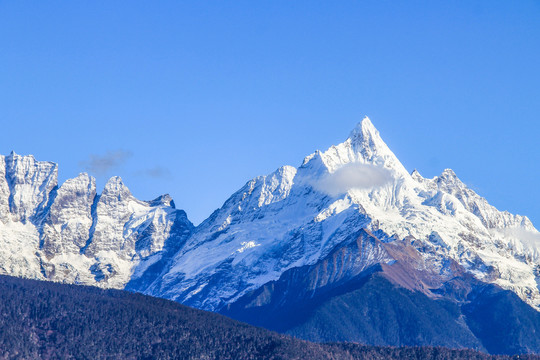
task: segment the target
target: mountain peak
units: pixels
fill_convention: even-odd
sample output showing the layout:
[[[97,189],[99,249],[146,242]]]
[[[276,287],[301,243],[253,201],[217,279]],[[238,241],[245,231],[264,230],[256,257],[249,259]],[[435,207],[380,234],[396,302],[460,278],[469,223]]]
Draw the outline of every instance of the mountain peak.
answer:
[[[463,188],[467,188],[467,186],[463,183],[452,169],[447,168],[436,178],[439,185],[441,187],[447,190],[448,191],[452,191],[449,189]]]
[[[165,194],[160,196],[153,200],[146,202],[151,206],[168,206],[173,208],[174,209],[175,208],[175,204],[172,198],[169,194]]]
[[[122,179],[120,176],[114,176],[110,178],[109,179],[106,183],[105,187],[122,186],[124,186]]]
[[[15,160],[22,159],[30,159],[31,161],[35,161],[35,157],[31,154],[27,155],[21,155],[12,150],[9,155],[6,156],[7,159]]]
[[[409,176],[408,173],[381,137],[379,132],[368,117],[366,116],[356,126],[350,133],[348,139],[343,143],[332,147],[322,154],[323,160],[326,165],[333,170],[346,163],[357,162],[385,167],[389,169],[393,169],[398,173],[404,176]]]
[[[449,177],[453,178],[457,178],[457,176],[453,170],[449,168],[445,168],[441,174],[441,176]]]
[[[365,154],[363,155],[371,154],[369,155],[380,154],[378,155],[387,154],[391,154],[391,151],[381,137],[379,132],[368,117],[366,115],[349,134],[348,140],[355,152]]]
[[[443,171],[439,177],[439,179],[444,180],[442,181],[453,183],[457,183],[461,184],[462,182],[453,170],[449,168],[448,168],[444,170]]]
[[[356,126],[349,134],[349,139],[353,140],[360,139],[364,139],[375,136],[379,136],[379,133],[369,118],[366,115]]]
[[[102,195],[108,195],[122,197],[132,196],[130,191],[119,176],[114,176],[109,179],[105,185]]]
[[[412,173],[411,172],[411,177],[415,180],[419,182],[422,182],[424,179],[421,175],[417,169],[414,169]]]

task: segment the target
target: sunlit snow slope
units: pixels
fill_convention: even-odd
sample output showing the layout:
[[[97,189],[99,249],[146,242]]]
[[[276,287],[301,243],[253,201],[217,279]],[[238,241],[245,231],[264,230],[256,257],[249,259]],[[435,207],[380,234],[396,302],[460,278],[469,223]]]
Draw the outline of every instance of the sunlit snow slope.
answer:
[[[266,176],[258,177],[248,182],[197,228],[161,274],[147,287],[137,289],[147,293],[176,300],[200,308],[219,311],[249,292],[279,278],[287,270],[301,266],[317,264],[342,244],[356,240],[365,229],[386,245],[384,251],[378,246],[366,246],[351,259],[357,272],[375,264],[390,265],[400,260],[399,248],[412,247],[421,259],[414,260],[416,269],[447,279],[451,277],[454,263],[483,282],[493,283],[513,291],[528,303],[538,309],[540,298],[538,287],[540,235],[528,218],[497,210],[459,180],[452,170],[447,169],[438,177],[426,180],[416,171],[410,174],[386,145],[369,119],[365,118],[351,133],[346,141],[323,152],[318,151],[306,157],[300,167],[285,166]],[[316,282],[326,282],[345,268],[337,266],[334,274],[318,273]],[[412,288],[433,287],[435,283],[421,284],[416,281]]]

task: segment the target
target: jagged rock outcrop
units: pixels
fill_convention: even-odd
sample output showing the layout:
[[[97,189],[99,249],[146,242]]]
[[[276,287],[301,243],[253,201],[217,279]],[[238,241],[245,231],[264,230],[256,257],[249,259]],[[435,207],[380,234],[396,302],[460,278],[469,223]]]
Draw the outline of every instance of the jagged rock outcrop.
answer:
[[[12,153],[8,156],[0,156],[0,267],[0,271],[7,274],[32,278],[117,288],[123,288],[131,280],[136,278],[141,269],[146,269],[152,263],[160,260],[161,256],[185,241],[193,228],[184,211],[175,209],[174,204],[168,195],[149,202],[137,200],[118,176],[109,180],[101,194],[97,193],[95,179],[87,174],[81,174],[76,178],[67,180],[59,188],[57,184],[58,166],[54,163],[36,161],[33,156],[22,156]]]

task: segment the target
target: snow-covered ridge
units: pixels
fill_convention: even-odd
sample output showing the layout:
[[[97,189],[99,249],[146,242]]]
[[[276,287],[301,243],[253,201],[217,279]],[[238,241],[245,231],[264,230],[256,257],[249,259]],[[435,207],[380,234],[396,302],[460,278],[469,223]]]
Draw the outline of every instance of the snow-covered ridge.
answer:
[[[540,306],[540,295],[537,284],[540,266],[538,232],[526,217],[499,211],[460,181],[452,170],[446,170],[438,177],[426,180],[416,170],[410,175],[384,142],[370,120],[366,117],[342,143],[307,156],[298,168],[286,166],[269,175],[254,178],[228,199],[223,206],[199,226],[160,276],[143,292],[174,299],[204,309],[217,310],[270,281],[277,280],[286,270],[296,267],[315,264],[339,244],[356,236],[362,228],[370,231],[386,242],[410,240],[434,270],[443,273],[447,258],[454,260],[479,279],[513,291],[534,307]],[[363,172],[358,187],[352,182],[341,182],[343,168]],[[381,170],[390,175],[387,180],[369,182],[364,179]],[[332,192],[317,186],[322,182],[350,187]]]
[[[354,257],[355,269],[363,269],[377,260],[384,266],[400,262],[399,250],[414,248],[425,273],[449,276],[448,264],[456,264],[476,278],[512,290],[537,310],[540,304],[540,234],[527,217],[499,211],[460,181],[454,172],[448,169],[432,179],[423,178],[418,171],[408,172],[385,143],[369,119],[365,117],[342,143],[307,156],[299,167],[285,166],[266,176],[260,176],[249,181],[226,201],[224,205],[196,228],[188,221],[185,212],[176,209],[169,195],[150,201],[140,201],[133,196],[119,177],[112,177],[99,195],[94,179],[86,173],[57,186],[57,164],[37,161],[31,156],[0,156],[0,272],[12,275],[133,290],[171,299],[209,310],[220,310],[249,292],[280,278],[286,271],[303,266],[317,266],[335,250],[358,239],[359,234],[370,232],[388,251],[388,256],[361,253]]]
[[[159,256],[168,239],[180,241],[191,231],[192,226],[187,219],[184,212],[175,209],[170,198],[166,195],[150,202],[135,199],[119,177],[109,179],[101,195],[97,193],[95,179],[87,174],[81,174],[76,178],[67,180],[59,187],[57,179],[58,167],[55,163],[36,161],[33,156],[22,156],[12,153],[8,156],[0,156],[0,272],[16,276],[118,288],[122,288],[133,278],[132,274],[138,266],[143,266],[151,256]]]

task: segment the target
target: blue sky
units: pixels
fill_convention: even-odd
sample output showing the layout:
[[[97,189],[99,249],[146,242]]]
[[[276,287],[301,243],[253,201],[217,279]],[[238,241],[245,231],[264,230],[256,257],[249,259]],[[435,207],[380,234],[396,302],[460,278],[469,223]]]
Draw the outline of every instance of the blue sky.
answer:
[[[499,209],[527,215],[540,227],[539,147],[540,81],[540,1],[228,1],[76,1],[0,1],[0,153],[34,154],[38,159],[59,162],[61,182],[85,170],[96,176],[101,187],[109,176],[120,175],[137,198],[151,199],[168,192],[195,223],[204,219],[245,182],[285,164],[298,166],[306,155],[342,141],[359,120],[367,114],[408,170],[418,169],[426,178],[437,175],[445,168],[453,168],[459,177]]]

